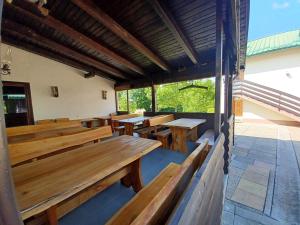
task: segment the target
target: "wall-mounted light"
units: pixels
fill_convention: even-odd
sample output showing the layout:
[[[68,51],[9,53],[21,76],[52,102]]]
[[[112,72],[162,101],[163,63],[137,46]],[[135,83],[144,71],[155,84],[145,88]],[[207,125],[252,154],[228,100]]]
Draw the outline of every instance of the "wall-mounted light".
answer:
[[[51,86],[51,92],[53,97],[59,97],[58,87],[56,86]]]
[[[3,56],[3,60],[1,62],[1,74],[4,75],[10,75],[11,73],[12,56],[12,52],[11,48],[8,48],[4,57]]]
[[[103,90],[102,91],[102,99],[106,100],[107,98],[107,91]]]

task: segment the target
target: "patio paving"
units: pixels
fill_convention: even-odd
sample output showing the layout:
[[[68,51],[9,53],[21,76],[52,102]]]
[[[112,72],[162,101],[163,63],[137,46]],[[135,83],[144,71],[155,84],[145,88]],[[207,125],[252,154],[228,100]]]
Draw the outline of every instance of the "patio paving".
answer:
[[[299,167],[300,157],[300,127],[290,127],[272,124],[236,123],[235,135],[235,143],[229,175],[223,214],[223,225],[274,225],[281,224],[300,225],[300,171]]]

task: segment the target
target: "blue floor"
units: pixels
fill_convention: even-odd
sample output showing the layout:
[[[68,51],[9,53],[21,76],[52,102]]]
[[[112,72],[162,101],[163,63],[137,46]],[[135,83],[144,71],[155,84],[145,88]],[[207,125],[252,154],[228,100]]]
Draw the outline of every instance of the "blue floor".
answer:
[[[99,225],[104,224],[127,202],[136,194],[131,188],[127,188],[123,186],[118,182],[85,203],[62,218],[59,222],[60,225]],[[160,148],[159,148],[146,155],[142,160],[142,172],[144,183],[145,184],[149,183],[157,174],[171,162],[182,163],[187,156],[188,155]],[[196,147],[193,142],[189,142],[189,153],[193,151]]]

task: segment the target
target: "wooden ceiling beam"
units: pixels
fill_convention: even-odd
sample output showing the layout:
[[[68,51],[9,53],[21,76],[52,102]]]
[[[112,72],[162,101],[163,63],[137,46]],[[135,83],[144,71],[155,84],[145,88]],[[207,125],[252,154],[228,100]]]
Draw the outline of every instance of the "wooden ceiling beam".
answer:
[[[36,15],[16,5],[10,4],[5,2],[4,6],[10,9],[15,11],[20,14],[32,19],[33,20],[52,28],[53,29],[78,42],[112,59],[122,65],[142,75],[146,75],[145,74],[142,68],[138,66],[105,47],[104,46],[72,28],[71,27],[49,15],[49,16],[45,17]],[[32,3],[24,1],[14,1],[14,4],[32,4]]]
[[[119,24],[112,18],[107,14],[100,8],[91,0],[72,0],[72,2],[92,17],[102,24],[108,29],[110,30],[116,35],[122,39],[130,45],[136,49],[161,68],[166,71],[170,71],[170,69],[168,65],[159,57],[148,48],[140,41],[136,38]]]
[[[190,59],[194,64],[198,64],[198,58],[197,54],[191,45],[174,18],[169,10],[164,4],[161,0],[148,0],[148,1],[152,6],[156,12],[157,13],[168,28],[173,34],[175,38]]]
[[[30,39],[31,42],[36,43],[41,46],[49,48],[53,51],[66,56],[94,67],[100,70],[118,77],[124,79],[129,79],[125,75],[118,70],[88,56],[81,54],[63,45],[51,40],[44,37],[38,34],[31,29],[15,22],[11,21],[7,19],[3,19],[2,24],[3,32],[9,32],[15,36],[20,36],[24,38]]]
[[[3,34],[2,35],[2,39],[3,43],[10,45],[23,50],[26,51],[36,54],[40,56],[45,57],[58,62],[72,67],[82,71],[88,72],[92,71],[96,72],[97,75],[106,79],[116,81],[120,80],[114,76],[102,72],[93,67],[85,65],[80,62],[67,58],[56,53],[48,50],[29,43],[23,41],[21,42],[15,37],[13,37],[7,33]]]

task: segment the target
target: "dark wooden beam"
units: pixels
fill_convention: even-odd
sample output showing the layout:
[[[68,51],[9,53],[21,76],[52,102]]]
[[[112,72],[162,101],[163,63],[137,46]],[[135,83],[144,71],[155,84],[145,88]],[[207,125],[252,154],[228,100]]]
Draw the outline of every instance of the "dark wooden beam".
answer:
[[[51,16],[50,15],[46,17],[38,16],[18,6],[11,4],[5,3],[5,8],[10,10],[14,10],[16,12],[26,17],[45,25],[63,34],[77,42],[78,42],[112,59],[122,65],[142,75],[145,75],[143,69],[126,59],[117,54],[104,46],[72,28]],[[15,0],[14,3],[19,5],[28,4],[32,4],[25,1]]]
[[[162,0],[148,0],[148,1],[153,7],[157,13],[171,32],[172,32],[177,41],[184,50],[187,55],[194,64],[198,64],[198,58],[197,54],[180,28],[176,21],[167,7],[163,4]]]
[[[66,57],[56,53],[48,50],[26,42],[23,40],[21,41],[15,37],[10,35],[7,33],[3,34],[2,35],[2,41],[6,44],[16,47],[21,49],[53,60],[66,65],[76,68],[76,69],[88,72],[93,71],[99,76],[104,78],[107,79],[115,81],[121,81],[115,77],[109,74],[106,74],[93,67],[82,64],[82,62],[78,62],[78,61],[67,58]]]
[[[118,70],[90,57],[79,53],[67,47],[56,42],[46,38],[38,34],[31,29],[20,24],[14,22],[7,19],[3,19],[3,33],[8,32],[12,35],[27,39],[34,43],[36,43],[41,46],[51,49],[53,51],[71,58],[94,67],[100,70],[108,73],[123,79],[129,79],[125,75]]]
[[[222,66],[223,58],[222,60],[223,54],[223,23],[222,10],[223,0],[217,0],[216,3],[216,46],[215,67],[215,111],[214,124],[214,128],[215,140],[217,139],[221,131],[221,91],[222,87],[221,83],[222,79],[222,70],[223,64]]]
[[[71,1],[92,17],[98,21],[115,34],[137,50],[144,55],[153,62],[164,70],[169,71],[170,69],[166,63],[159,57],[148,48],[140,41],[136,38],[119,24],[112,18],[101,9],[91,0],[73,0]]]

